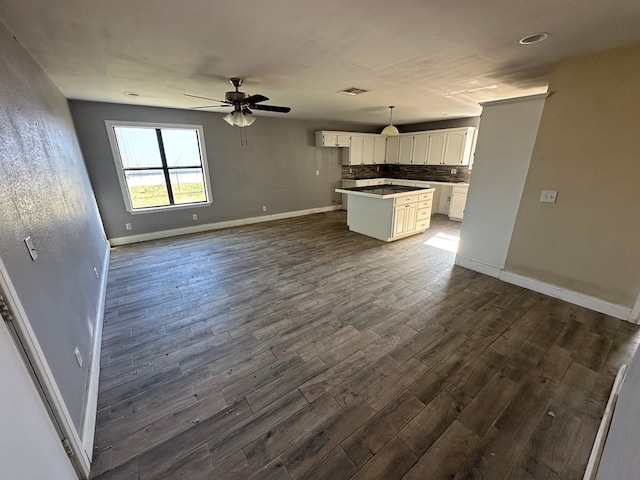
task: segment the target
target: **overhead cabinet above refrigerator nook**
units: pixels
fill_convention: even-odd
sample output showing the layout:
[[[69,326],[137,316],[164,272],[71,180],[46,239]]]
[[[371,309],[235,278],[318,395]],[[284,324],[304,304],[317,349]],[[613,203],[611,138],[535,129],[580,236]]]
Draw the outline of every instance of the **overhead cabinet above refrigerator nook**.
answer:
[[[477,129],[473,126],[448,129],[406,133],[395,136],[387,136],[349,132],[315,131],[316,146],[327,147],[348,147],[343,150],[342,165],[365,165],[388,164],[411,165],[449,165],[454,166],[469,165],[472,161]]]

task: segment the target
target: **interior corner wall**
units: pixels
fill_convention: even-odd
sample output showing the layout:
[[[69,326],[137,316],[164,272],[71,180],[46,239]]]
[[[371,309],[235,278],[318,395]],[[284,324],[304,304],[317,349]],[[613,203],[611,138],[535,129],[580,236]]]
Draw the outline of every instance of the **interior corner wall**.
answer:
[[[93,342],[101,293],[101,283],[94,272],[94,266],[101,275],[107,249],[107,245],[96,204],[81,154],[66,100],[45,73],[5,26],[0,24],[0,178],[0,256],[25,312],[77,431],[81,435]],[[12,431],[12,447],[18,449],[25,443],[38,440],[25,438],[26,432]],[[24,241],[29,236],[32,240],[39,257],[33,262]],[[74,353],[76,346],[84,360],[81,368]],[[0,396],[0,411],[7,413],[4,396]],[[4,375],[5,365],[0,363],[4,381],[9,381]]]
[[[546,101],[508,253],[505,269],[512,272],[626,307],[632,307],[640,291],[640,224],[638,210],[640,203],[640,134],[640,96],[637,91],[640,80],[640,45],[561,62],[556,66],[550,80],[550,95]],[[542,189],[558,191],[557,202],[553,204],[539,202]]]
[[[468,193],[464,219],[461,226],[460,241],[456,259],[457,263],[471,267],[470,263],[485,273],[495,275],[504,267],[523,189],[527,174],[546,95],[534,95],[505,101],[491,102],[484,106],[482,116],[482,127],[479,131],[476,149],[474,166]]]
[[[308,121],[259,116],[252,126],[242,129],[225,124],[220,113],[81,101],[69,101],[71,112],[108,238],[117,238],[226,221],[337,205],[341,204],[341,196],[333,191],[340,187],[342,148],[316,147],[314,132],[318,130],[329,130],[371,132],[378,128],[340,122]],[[202,125],[213,192],[213,205],[133,215],[126,211],[104,120],[179,124]],[[248,145],[244,146],[240,143],[240,133],[247,134]],[[125,223],[132,224],[132,231],[125,230]],[[193,213],[198,215],[197,221],[193,221]]]

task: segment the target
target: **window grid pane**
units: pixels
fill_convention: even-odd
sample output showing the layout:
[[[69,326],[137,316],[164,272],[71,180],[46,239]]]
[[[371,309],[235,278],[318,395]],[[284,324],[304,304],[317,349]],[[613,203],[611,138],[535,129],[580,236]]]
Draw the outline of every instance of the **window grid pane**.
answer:
[[[201,167],[202,165],[197,130],[181,129],[161,129],[162,138],[168,168],[177,167]]]
[[[201,168],[190,168],[188,169],[170,169],[169,173],[175,204],[179,204],[203,202],[207,201],[203,172]]]
[[[145,170],[125,171],[125,177],[133,209],[147,208],[170,205],[167,188],[163,171],[157,170]]]
[[[114,131],[117,141],[123,168],[135,167],[162,167],[162,163],[155,129],[149,128],[114,127]]]

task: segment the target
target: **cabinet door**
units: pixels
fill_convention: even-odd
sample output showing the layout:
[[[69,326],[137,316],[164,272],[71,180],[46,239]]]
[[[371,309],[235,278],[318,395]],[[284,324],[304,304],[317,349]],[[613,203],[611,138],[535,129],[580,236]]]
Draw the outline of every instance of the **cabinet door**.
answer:
[[[386,136],[374,136],[374,164],[384,164],[386,157]]]
[[[354,136],[356,135],[350,137],[349,158],[349,165],[359,165],[363,164],[363,136]]]
[[[375,164],[375,137],[371,136],[363,136],[363,145],[362,152],[363,150],[362,159],[362,164]]]
[[[413,136],[408,135],[400,137],[398,163],[401,164],[411,164],[412,156]]]
[[[458,165],[462,164],[463,155],[465,151],[465,147],[467,135],[466,129],[465,131],[459,131],[447,132],[446,135],[445,148],[443,160],[443,164],[448,165]]]
[[[394,237],[405,233],[406,224],[407,212],[406,204],[401,204],[394,207],[394,222],[393,235]]]
[[[416,231],[417,215],[417,203],[411,203],[406,206],[406,210],[407,210],[406,214],[405,223],[405,233],[410,233]]]
[[[325,146],[337,146],[338,142],[338,137],[336,134],[332,134],[324,133],[322,137],[322,145]]]
[[[336,146],[343,147],[349,147],[350,145],[350,139],[351,139],[350,135],[346,134],[338,134],[337,133]]]
[[[427,155],[428,144],[429,138],[427,134],[414,135],[413,149],[412,158],[412,164],[425,164]]]
[[[429,134],[429,141],[427,159],[427,164],[432,165],[437,165],[442,164],[443,159],[444,155],[446,134],[445,132],[435,132]]]
[[[462,220],[463,218],[467,195],[460,193],[453,193],[450,204],[449,213],[449,218],[452,219]]]
[[[387,137],[386,142],[386,156],[385,163],[390,164],[398,164],[399,151],[400,137],[398,136],[390,136],[392,137]]]

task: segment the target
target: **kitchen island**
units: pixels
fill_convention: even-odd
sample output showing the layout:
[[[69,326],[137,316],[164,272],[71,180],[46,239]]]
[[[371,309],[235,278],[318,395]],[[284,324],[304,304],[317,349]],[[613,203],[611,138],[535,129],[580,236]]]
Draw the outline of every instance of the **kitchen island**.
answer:
[[[352,231],[388,242],[403,238],[423,232],[429,227],[434,188],[429,188],[391,184],[360,187],[335,189],[336,192],[348,195],[347,224]]]

